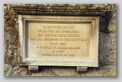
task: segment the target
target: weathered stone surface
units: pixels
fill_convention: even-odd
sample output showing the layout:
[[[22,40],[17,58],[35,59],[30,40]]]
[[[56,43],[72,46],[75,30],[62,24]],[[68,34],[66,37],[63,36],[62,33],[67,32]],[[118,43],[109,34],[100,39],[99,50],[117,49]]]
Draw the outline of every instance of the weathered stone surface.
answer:
[[[114,61],[113,64],[115,64],[116,60],[117,59],[114,59],[115,56],[116,58],[116,46],[115,48],[116,44],[116,41],[112,41],[114,39],[115,40],[116,39],[116,35],[115,37],[116,33],[112,33],[108,34],[100,33],[99,47],[99,56],[100,66],[107,65],[105,64],[110,64],[110,62],[113,58]],[[112,56],[112,59],[109,59],[110,56]],[[112,53],[113,52],[115,53]]]
[[[20,76],[27,75],[27,68],[25,67],[13,66],[6,64],[4,64],[4,75],[7,76]]]
[[[108,34],[106,34],[102,32],[99,33],[99,68],[88,68],[88,71],[86,73],[78,74],[76,72],[76,68],[68,67],[42,67],[42,71],[37,73],[33,72],[30,74],[28,73],[27,68],[28,67],[24,67],[14,66],[14,64],[18,65],[19,64],[21,60],[20,53],[20,47],[18,33],[18,26],[15,22],[15,18],[18,17],[13,13],[10,5],[7,5],[5,9],[5,15],[4,13],[5,21],[5,31],[4,38],[5,36],[4,45],[4,57],[5,55],[4,74],[6,76],[115,76],[116,74],[116,14],[114,14],[112,18],[109,23],[109,27],[110,33]],[[115,12],[115,4],[108,8],[110,8]],[[109,5],[105,4],[105,8]],[[93,7],[95,7],[96,8],[94,4]],[[104,8],[102,4],[101,6]],[[100,6],[98,5],[97,5],[98,7]]]
[[[117,13],[113,14],[113,16],[110,21],[109,23],[109,27],[108,28],[110,32],[115,32],[116,30],[116,14]]]

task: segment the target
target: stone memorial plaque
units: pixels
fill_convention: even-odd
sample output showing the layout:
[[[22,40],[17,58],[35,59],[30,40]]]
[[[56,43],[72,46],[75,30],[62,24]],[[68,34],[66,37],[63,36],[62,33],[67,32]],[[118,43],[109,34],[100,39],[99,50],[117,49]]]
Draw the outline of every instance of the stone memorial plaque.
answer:
[[[21,47],[22,61],[25,63],[22,65],[29,65],[48,66],[79,66],[94,67],[98,67],[98,43],[99,23],[99,17],[93,17],[73,16],[39,16],[19,15],[19,24],[20,30],[19,28]]]

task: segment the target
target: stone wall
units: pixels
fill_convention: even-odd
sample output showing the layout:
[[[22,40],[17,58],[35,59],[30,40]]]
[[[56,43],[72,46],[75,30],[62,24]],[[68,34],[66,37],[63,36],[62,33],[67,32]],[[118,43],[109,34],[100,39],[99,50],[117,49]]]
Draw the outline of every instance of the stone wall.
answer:
[[[18,21],[17,16],[14,12],[12,8],[12,5],[8,4],[7,3],[4,7],[4,75],[7,76],[115,76],[116,74],[116,5],[107,4],[97,5],[91,4],[87,5],[83,4],[84,5],[76,4],[72,4],[70,5],[66,4],[66,6],[73,6],[83,8],[93,8],[91,9],[101,8],[105,9],[112,10],[114,14],[109,23],[109,24],[108,28],[110,33],[109,34],[103,33],[105,32],[100,32],[99,35],[99,67],[97,68],[88,68],[88,71],[85,73],[77,74],[76,69],[77,68],[67,67],[40,67],[41,73],[40,71],[36,72],[31,72],[31,73],[27,71],[27,67],[21,67],[17,66],[21,63],[20,50],[20,46],[18,30]],[[56,4],[54,5],[50,5],[52,6],[56,6],[58,5]],[[63,6],[61,5],[59,5],[58,3],[59,6]],[[34,6],[36,5],[31,5]]]

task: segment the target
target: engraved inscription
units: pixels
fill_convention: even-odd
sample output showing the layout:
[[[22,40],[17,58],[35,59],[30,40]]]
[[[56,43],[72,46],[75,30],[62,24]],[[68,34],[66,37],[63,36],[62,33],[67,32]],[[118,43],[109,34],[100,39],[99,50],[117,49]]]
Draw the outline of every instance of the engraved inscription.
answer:
[[[51,57],[58,58],[72,58],[87,57],[89,54],[89,44],[91,40],[90,39],[90,33],[91,31],[90,24],[74,24],[52,23],[46,23],[36,22],[38,23],[32,22],[28,22],[27,27],[27,52],[28,50],[27,56],[32,57],[38,57],[53,58]]]

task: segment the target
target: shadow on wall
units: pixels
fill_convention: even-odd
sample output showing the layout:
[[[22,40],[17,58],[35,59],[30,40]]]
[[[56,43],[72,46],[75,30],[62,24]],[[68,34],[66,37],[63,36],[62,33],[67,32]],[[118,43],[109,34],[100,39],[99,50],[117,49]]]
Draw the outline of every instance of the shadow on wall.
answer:
[[[99,67],[104,66],[108,63],[108,58],[110,53],[109,50],[109,46],[110,42],[109,37],[110,39],[110,34],[105,34],[107,33],[100,32],[99,35]]]

